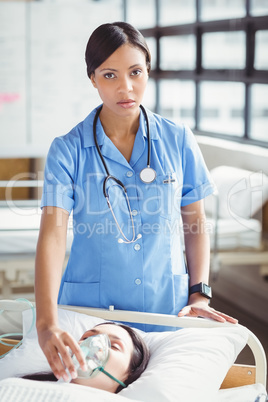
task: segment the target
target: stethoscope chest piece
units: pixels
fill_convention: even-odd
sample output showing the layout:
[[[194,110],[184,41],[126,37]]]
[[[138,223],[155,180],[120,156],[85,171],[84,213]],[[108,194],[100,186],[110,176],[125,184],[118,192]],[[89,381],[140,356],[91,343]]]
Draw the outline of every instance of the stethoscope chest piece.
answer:
[[[149,166],[141,170],[140,175],[140,177],[141,181],[145,183],[145,184],[149,184],[153,182],[156,178],[156,171],[150,167]]]

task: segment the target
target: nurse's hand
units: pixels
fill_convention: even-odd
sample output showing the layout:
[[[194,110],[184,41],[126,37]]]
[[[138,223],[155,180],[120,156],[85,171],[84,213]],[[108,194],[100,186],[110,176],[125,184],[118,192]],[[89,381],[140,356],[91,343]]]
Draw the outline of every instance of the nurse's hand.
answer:
[[[178,317],[188,316],[195,317],[200,317],[212,319],[216,321],[223,322],[229,322],[234,324],[238,323],[238,320],[221,312],[217,311],[211,307],[210,307],[208,303],[208,299],[207,299],[200,295],[191,295],[189,299],[189,304],[186,306],[178,313]]]
[[[53,372],[57,379],[63,378],[66,381],[70,380],[66,370],[66,367],[70,374],[73,379],[77,377],[77,374],[69,352],[69,348],[76,357],[82,369],[82,370],[86,371],[86,367],[84,358],[80,348],[78,344],[70,334],[62,330],[56,326],[46,328],[38,330],[38,337],[39,343],[44,353]]]

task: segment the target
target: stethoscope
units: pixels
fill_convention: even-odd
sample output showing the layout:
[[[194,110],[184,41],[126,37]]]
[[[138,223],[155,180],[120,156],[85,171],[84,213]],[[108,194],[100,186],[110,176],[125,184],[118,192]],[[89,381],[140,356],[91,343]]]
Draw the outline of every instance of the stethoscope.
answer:
[[[112,214],[117,227],[123,238],[119,238],[118,241],[120,243],[127,243],[127,244],[135,242],[143,236],[139,233],[136,237],[134,224],[133,217],[126,188],[122,182],[117,178],[110,174],[106,163],[104,159],[97,141],[96,128],[99,115],[102,109],[102,106],[98,108],[98,109],[94,118],[93,125],[93,134],[96,147],[104,168],[106,172],[106,176],[103,183],[103,194],[107,202],[109,208]],[[107,184],[109,180],[114,181],[122,190],[126,200],[131,221],[132,229],[132,239],[130,240],[126,237],[121,228],[114,213],[112,206],[110,202],[108,193],[107,188]],[[144,115],[146,121],[147,131],[148,145],[147,162],[147,166],[141,170],[140,174],[140,178],[143,183],[148,184],[152,183],[156,178],[156,171],[150,167],[151,152],[150,131],[148,116],[144,108],[141,104],[140,107]]]

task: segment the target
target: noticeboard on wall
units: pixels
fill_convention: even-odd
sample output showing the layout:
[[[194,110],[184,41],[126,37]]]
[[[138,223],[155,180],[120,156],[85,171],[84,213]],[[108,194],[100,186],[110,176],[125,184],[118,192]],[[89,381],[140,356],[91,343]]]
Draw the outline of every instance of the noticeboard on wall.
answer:
[[[91,84],[87,76],[84,55],[87,42],[92,31],[99,25],[103,23],[122,19],[122,0],[104,0],[96,2],[92,0],[64,1],[56,0],[52,1],[44,0],[29,2],[0,2],[0,153],[0,157],[42,157],[46,155],[49,146],[54,137],[67,133],[72,127],[85,118],[90,111],[101,102],[96,91]]]

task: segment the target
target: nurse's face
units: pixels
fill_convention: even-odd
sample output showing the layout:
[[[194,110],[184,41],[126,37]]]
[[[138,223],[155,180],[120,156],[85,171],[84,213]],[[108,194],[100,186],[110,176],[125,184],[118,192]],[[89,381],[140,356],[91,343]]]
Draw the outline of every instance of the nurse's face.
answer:
[[[121,46],[97,68],[91,78],[93,85],[98,91],[103,103],[103,108],[102,112],[109,112],[118,117],[138,116],[139,112],[139,105],[141,104],[148,79],[148,74],[145,55],[141,50],[128,44],[125,44]]]
[[[133,352],[133,344],[128,332],[121,327],[111,324],[107,324],[103,325],[100,325],[84,333],[80,340],[80,342],[93,335],[100,334],[106,334],[109,336],[111,347],[108,361],[105,366],[105,370],[116,378],[124,382],[128,377],[128,370]],[[114,393],[119,385],[118,383],[107,376],[103,373],[99,372],[96,377],[86,379],[78,378],[71,381],[74,383],[104,390]]]

